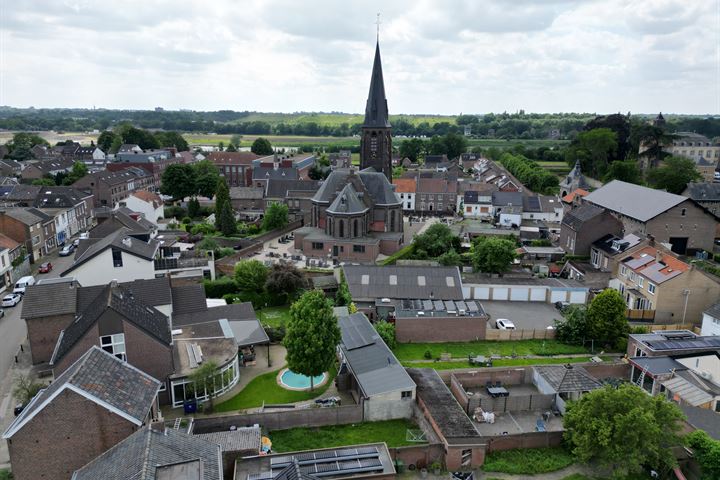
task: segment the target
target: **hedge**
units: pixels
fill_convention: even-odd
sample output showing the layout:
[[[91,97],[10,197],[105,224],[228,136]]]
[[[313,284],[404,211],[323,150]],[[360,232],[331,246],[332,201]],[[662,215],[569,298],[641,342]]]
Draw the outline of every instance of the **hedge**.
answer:
[[[207,298],[222,298],[226,295],[236,293],[238,292],[238,288],[234,280],[229,277],[220,277],[215,280],[205,280],[203,283]]]

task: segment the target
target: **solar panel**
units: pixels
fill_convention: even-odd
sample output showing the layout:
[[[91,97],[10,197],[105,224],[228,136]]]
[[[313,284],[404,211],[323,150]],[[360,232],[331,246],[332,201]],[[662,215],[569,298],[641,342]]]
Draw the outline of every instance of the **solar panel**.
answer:
[[[438,300],[437,300],[433,302],[434,308],[436,310],[440,311],[444,310],[444,305],[442,301]]]
[[[318,459],[335,458],[336,456],[335,452],[333,451],[322,451],[320,452],[316,452],[315,454],[315,458]]]
[[[477,306],[476,302],[467,302],[468,311],[473,312],[478,312],[479,310],[478,306]]]
[[[466,302],[462,301],[455,301],[455,303],[458,309],[461,310],[466,310],[467,312],[467,306]]]
[[[360,454],[379,453],[377,447],[363,447],[356,449],[358,454]]]
[[[286,464],[288,464],[292,462],[294,457],[290,456],[283,456],[281,457],[275,457],[271,458],[271,466]]]
[[[315,458],[315,454],[313,453],[302,453],[304,454],[300,454],[295,457],[299,462],[303,462],[309,460],[314,460]]]
[[[361,330],[355,325],[351,325],[344,329],[345,336],[344,341],[345,345],[348,350],[351,350],[363,347],[375,343],[374,339],[370,338],[365,332]]]
[[[422,302],[424,311],[425,310],[432,310],[433,308],[433,304],[431,300],[425,300],[423,301]]]
[[[451,311],[456,310],[455,303],[451,300],[448,300],[444,301],[444,306],[446,311]]]

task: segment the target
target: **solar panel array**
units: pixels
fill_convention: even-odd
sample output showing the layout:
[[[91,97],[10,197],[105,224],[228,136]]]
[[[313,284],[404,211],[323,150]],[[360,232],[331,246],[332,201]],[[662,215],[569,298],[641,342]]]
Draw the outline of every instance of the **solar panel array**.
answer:
[[[434,311],[443,312],[448,312],[452,311],[456,312],[463,311],[473,313],[483,313],[482,307],[477,302],[470,300],[444,300],[415,300],[407,299],[401,301],[402,310],[411,311],[415,310],[420,311],[425,311],[430,312]]]
[[[713,349],[720,348],[720,337],[711,337],[709,338],[696,338],[692,340],[676,340],[654,341],[646,342],[651,348],[658,350],[665,350],[676,349],[680,350],[685,349],[703,349],[701,348]]]
[[[315,452],[309,452],[296,455],[286,455],[271,458],[271,469],[276,473],[286,468],[294,462],[298,463],[301,472],[319,477],[327,477],[348,475],[363,472],[380,472],[384,470],[379,451],[377,447],[360,447],[358,448],[348,448]],[[248,480],[268,480],[267,472],[259,474],[248,475]]]
[[[366,333],[358,329],[356,325],[349,325],[343,332],[343,342],[348,350],[351,350],[364,347],[375,343],[375,340]]]
[[[527,206],[528,210],[533,211],[540,211],[540,202],[538,197],[528,196],[527,198],[526,196]]]

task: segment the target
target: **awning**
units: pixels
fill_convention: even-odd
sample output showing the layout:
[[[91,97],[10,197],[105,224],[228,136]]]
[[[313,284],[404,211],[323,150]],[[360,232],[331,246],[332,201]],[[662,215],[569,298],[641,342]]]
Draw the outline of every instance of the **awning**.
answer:
[[[270,342],[269,337],[258,320],[254,319],[255,320],[239,320],[229,321],[229,325],[236,340],[238,347],[268,343]]]
[[[693,406],[699,406],[712,401],[714,397],[701,389],[687,380],[679,376],[676,376],[661,383],[662,385],[672,393],[674,400],[681,400]]]

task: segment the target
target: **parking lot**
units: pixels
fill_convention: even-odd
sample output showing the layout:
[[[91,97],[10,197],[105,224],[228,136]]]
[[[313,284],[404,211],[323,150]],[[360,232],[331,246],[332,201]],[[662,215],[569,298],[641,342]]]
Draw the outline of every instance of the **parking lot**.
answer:
[[[490,315],[489,328],[495,328],[495,320],[499,318],[507,319],[513,322],[517,329],[544,329],[549,326],[554,325],[554,320],[563,318],[561,314],[553,305],[542,302],[526,302],[494,301],[482,301],[482,305],[486,312]]]

